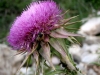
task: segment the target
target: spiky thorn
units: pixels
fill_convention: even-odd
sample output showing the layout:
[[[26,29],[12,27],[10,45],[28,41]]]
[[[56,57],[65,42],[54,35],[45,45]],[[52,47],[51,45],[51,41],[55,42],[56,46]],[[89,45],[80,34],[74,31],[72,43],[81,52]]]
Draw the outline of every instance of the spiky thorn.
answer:
[[[62,20],[60,24],[55,24],[55,27],[52,29],[54,30],[59,28],[63,26],[71,20],[79,16],[79,15],[75,16],[74,16],[67,19]]]
[[[35,42],[32,49],[32,51],[27,54],[24,60],[18,69],[16,73],[17,74],[25,63],[30,56],[31,55],[32,55],[34,51],[35,51],[38,46],[37,42],[36,44]]]

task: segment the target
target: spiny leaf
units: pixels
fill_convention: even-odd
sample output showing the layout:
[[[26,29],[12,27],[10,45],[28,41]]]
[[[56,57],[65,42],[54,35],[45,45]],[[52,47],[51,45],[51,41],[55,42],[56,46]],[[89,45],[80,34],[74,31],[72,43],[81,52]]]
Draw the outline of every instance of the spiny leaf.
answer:
[[[16,73],[20,72],[19,71],[25,63],[30,56],[36,49],[38,45],[36,44],[34,44],[31,52],[29,52],[24,60],[20,66]]]
[[[75,44],[73,40],[69,37],[68,36],[67,40],[74,44]]]
[[[75,43],[79,44],[80,46],[80,44],[77,40],[76,38],[75,40],[75,38],[71,36],[70,38],[75,41]]]
[[[65,39],[57,39],[60,43],[66,53],[68,57],[72,64],[73,63],[74,65],[74,62],[71,56],[71,55],[68,50],[67,46],[65,42]]]
[[[34,51],[33,55],[37,65],[39,64],[39,55],[37,51]]]
[[[31,55],[27,54],[26,58],[24,60],[17,71],[18,74],[19,71],[25,63],[29,57]]]
[[[56,39],[54,40],[55,39],[51,39],[50,42],[49,42],[51,46],[61,54],[63,55],[67,55],[66,54],[62,48],[58,43]]]
[[[50,56],[50,47],[48,43],[42,43],[44,42],[41,43],[42,51],[40,53],[49,63],[51,66],[54,71],[55,69],[55,68],[52,63]]]
[[[53,30],[57,29],[63,26],[65,26],[65,25],[70,25],[70,24],[76,23],[76,22],[68,23],[69,21],[72,20],[73,18],[76,18],[78,15],[77,16],[74,16],[67,19],[65,19],[61,21],[61,24],[56,24],[54,25],[54,29]],[[68,24],[67,23],[68,23]]]
[[[65,52],[62,46],[61,46],[59,41],[51,39],[53,40],[50,41],[50,45],[54,48],[56,49],[54,50],[57,50],[61,55],[63,59],[62,58],[62,62],[66,63],[68,66],[70,70],[75,70],[75,69],[74,65],[70,62],[70,60],[68,56]]]
[[[76,22],[71,22],[63,24],[66,26],[66,25],[70,25],[74,24],[78,22],[82,22],[80,21],[74,21]]]
[[[68,38],[68,36],[81,36],[78,34],[76,34],[68,32],[62,27],[62,28],[56,30],[51,32],[50,36],[56,38]],[[72,41],[71,40],[71,42],[72,42]]]
[[[62,70],[59,70],[55,71],[50,71],[44,75],[52,75],[59,74],[63,73],[64,75],[64,71]]]
[[[63,28],[61,28],[55,31],[58,33],[62,35],[71,36],[81,36],[78,34],[76,34],[68,32],[62,27]]]
[[[63,16],[70,11],[68,10],[66,11],[62,14],[60,15]]]
[[[62,25],[66,24],[68,22],[74,18],[78,17],[79,15],[75,16],[74,16],[67,19],[63,20]]]
[[[67,38],[68,36],[67,35],[63,35],[58,33],[54,31],[55,32],[51,32],[50,36],[56,38]]]
[[[35,75],[37,74],[39,63],[39,55],[37,51],[35,50],[33,54],[34,58],[36,62],[36,68]]]
[[[31,56],[30,55],[26,62],[27,66],[26,67],[26,73],[27,75],[27,70],[31,60]]]

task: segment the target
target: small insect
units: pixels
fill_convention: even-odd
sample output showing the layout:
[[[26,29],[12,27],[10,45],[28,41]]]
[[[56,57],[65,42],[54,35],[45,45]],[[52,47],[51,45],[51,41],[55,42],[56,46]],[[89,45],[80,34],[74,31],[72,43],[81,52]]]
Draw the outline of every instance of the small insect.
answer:
[[[37,39],[37,41],[39,41],[43,40],[44,36],[44,34],[43,33],[39,33]]]

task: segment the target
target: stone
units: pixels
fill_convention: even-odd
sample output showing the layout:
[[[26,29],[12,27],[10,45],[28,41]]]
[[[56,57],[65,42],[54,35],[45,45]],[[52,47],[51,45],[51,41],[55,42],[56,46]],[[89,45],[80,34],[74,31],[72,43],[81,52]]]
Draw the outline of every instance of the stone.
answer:
[[[97,74],[93,69],[89,69],[88,73],[86,74],[89,75],[97,75]]]
[[[5,44],[0,44],[0,75],[14,75],[21,64],[23,60],[24,56],[22,55],[16,55],[17,52],[13,50]]]
[[[90,64],[91,64],[97,61],[99,57],[99,55],[97,54],[89,54],[81,58],[83,63]]]
[[[70,49],[68,49],[70,54],[72,55],[75,62],[78,63],[81,61],[81,57],[80,59],[81,55],[81,47],[77,44],[73,44],[73,45],[68,48]]]
[[[55,56],[54,55],[51,59],[53,64],[56,65],[60,64],[60,59]]]
[[[91,35],[95,35],[99,33],[100,33],[100,17],[93,17],[95,18],[88,19],[86,23],[83,24],[80,28],[79,32],[77,33],[79,33],[86,36]]]

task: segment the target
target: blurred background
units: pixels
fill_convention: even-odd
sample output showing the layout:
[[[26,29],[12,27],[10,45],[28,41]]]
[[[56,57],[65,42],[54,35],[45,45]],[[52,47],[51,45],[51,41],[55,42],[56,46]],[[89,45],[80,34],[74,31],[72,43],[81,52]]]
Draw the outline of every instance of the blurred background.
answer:
[[[80,46],[79,44],[71,44],[67,42],[65,43],[70,45],[70,47],[68,49],[72,55],[76,63],[78,68],[81,69],[82,72],[87,75],[100,75],[100,70],[99,72],[100,66],[100,62],[99,58],[100,52],[100,17],[100,0],[53,0],[59,5],[62,10],[62,12],[69,10],[69,11],[66,15],[65,13],[65,18],[71,17],[74,16],[79,15],[78,17],[72,20],[72,22],[75,21],[80,21],[82,22],[78,22],[68,27],[67,29],[82,35],[84,37],[75,38],[80,42]],[[13,75],[16,71],[19,65],[20,65],[24,58],[24,56],[18,56],[14,57],[13,55],[17,53],[11,49],[7,42],[6,38],[9,32],[9,30],[12,24],[16,17],[17,16],[19,16],[24,9],[33,1],[37,1],[35,0],[0,0],[0,75]],[[52,58],[52,60],[54,63],[59,64],[60,62],[58,58],[56,57]],[[25,72],[24,68],[20,71],[23,73],[19,75],[23,75]],[[33,75],[31,74],[30,74],[28,75]],[[74,29],[71,29],[72,28]]]

